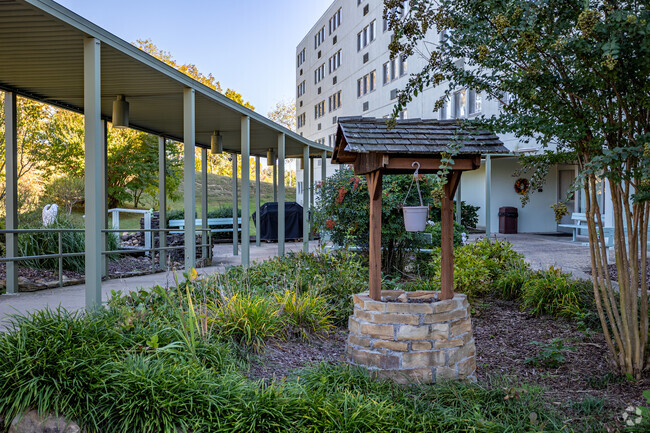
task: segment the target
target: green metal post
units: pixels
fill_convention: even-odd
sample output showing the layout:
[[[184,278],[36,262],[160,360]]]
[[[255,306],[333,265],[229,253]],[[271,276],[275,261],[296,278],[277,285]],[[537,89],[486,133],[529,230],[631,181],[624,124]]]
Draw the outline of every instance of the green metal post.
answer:
[[[232,160],[232,176],[233,212],[233,255],[236,256],[238,255],[238,232],[239,228],[238,219],[238,201],[237,168],[237,155],[234,153],[231,154]]]
[[[159,253],[159,265],[161,269],[167,269],[167,254],[166,250],[162,250],[167,246],[167,232],[163,231],[166,229],[166,141],[164,137],[158,137],[159,165],[159,229],[162,229],[159,233],[159,246],[161,249]]]
[[[279,133],[278,136],[278,181],[279,188],[278,195],[278,256],[284,256],[285,252],[285,133]]]
[[[309,252],[310,219],[309,217],[310,207],[310,200],[309,196],[310,184],[310,172],[309,153],[310,151],[309,146],[304,146],[303,153],[303,250],[305,253]]]
[[[202,190],[201,188],[202,218],[202,228],[207,230],[208,226],[207,222],[208,216],[208,182],[207,163],[208,159],[207,154],[207,149],[203,148],[201,150],[201,166],[202,170],[201,175],[201,182]],[[201,231],[201,243],[205,245],[208,241],[208,231]],[[202,259],[204,260],[209,257],[208,251],[208,247],[204,246],[202,249]]]
[[[327,175],[326,163],[327,161],[327,152],[323,151],[322,155],[321,168],[321,182],[325,182]]]
[[[102,299],[101,286],[101,222],[104,217],[100,201],[102,197],[101,183],[102,165],[101,149],[102,137],[101,112],[101,78],[100,55],[101,43],[97,38],[86,38],[84,42],[84,123],[85,145],[85,283],[86,309],[98,308],[101,304]]]
[[[196,261],[195,217],[195,206],[196,202],[195,195],[195,90],[187,87],[183,92],[184,134],[184,204],[185,234],[184,238],[185,242],[185,267],[186,271],[195,267]]]
[[[248,267],[250,263],[250,166],[250,118],[247,116],[241,116],[241,149],[242,161],[241,165],[242,189],[242,253],[241,263],[244,267]]]
[[[17,98],[15,93],[10,92],[6,92],[4,104],[5,114],[5,170],[6,194],[5,198],[6,218],[5,222],[7,230],[14,230],[18,228],[17,180],[17,106]],[[6,263],[6,294],[13,294],[18,292],[18,281],[17,262],[10,261]],[[17,240],[17,234],[9,232],[6,236],[6,257],[15,257],[18,251]]]
[[[255,168],[256,182],[255,186],[256,200],[256,219],[255,223],[256,229],[256,246],[259,247],[261,246],[261,230],[259,221],[260,221],[261,195],[261,184],[260,161],[260,157],[256,155],[255,159],[256,169]]]
[[[107,180],[107,149],[108,129],[107,122],[102,119],[102,138],[101,157],[102,159],[101,164],[102,168],[101,177],[101,211],[102,215],[101,222],[101,229],[103,230],[107,229],[108,221],[108,212],[107,207],[108,203]],[[109,255],[103,255],[101,260],[102,264],[102,277],[108,277],[108,263]],[[101,238],[102,250],[107,251],[108,249],[108,234],[102,231]]]
[[[278,183],[279,179],[278,178],[278,173],[277,164],[272,165],[273,175],[273,180],[272,178],[273,186],[273,201],[277,203]]]

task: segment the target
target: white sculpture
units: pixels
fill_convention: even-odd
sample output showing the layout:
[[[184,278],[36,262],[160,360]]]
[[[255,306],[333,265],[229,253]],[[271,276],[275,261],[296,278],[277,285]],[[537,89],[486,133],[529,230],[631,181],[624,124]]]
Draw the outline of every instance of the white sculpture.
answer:
[[[43,208],[42,215],[43,227],[48,227],[54,223],[57,217],[58,211],[58,204],[48,204]]]

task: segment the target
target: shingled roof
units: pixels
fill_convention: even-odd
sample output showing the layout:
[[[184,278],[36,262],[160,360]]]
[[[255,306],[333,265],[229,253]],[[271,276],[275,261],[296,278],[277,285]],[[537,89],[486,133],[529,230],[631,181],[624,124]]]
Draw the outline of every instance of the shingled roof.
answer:
[[[458,153],[462,155],[504,153],[508,153],[508,150],[494,133],[473,127],[470,121],[446,120],[427,120],[417,119],[399,120],[394,127],[388,129],[386,119],[355,117],[340,117],[334,153],[332,158],[333,162],[339,162],[338,157],[341,151],[353,153],[377,153],[415,155],[438,155],[449,150],[448,145],[453,142],[461,141],[463,146]]]

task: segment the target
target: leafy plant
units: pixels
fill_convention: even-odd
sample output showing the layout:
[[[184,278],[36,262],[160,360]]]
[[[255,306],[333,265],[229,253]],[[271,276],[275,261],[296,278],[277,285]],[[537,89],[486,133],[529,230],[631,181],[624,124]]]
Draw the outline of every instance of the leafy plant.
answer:
[[[535,341],[529,343],[540,347],[538,354],[526,360],[524,363],[535,366],[541,366],[549,368],[556,368],[565,362],[565,352],[570,351],[575,351],[574,347],[563,345],[569,339],[561,338],[553,338],[550,343],[546,343]]]
[[[332,329],[332,317],[330,314],[330,308],[326,301],[325,297],[316,295],[308,292],[300,294],[296,290],[291,290],[275,296],[275,300],[280,307],[280,313],[282,318],[286,334],[290,334],[296,335],[308,342],[311,336],[324,334],[328,332]]]
[[[593,294],[589,282],[574,280],[571,274],[562,273],[560,269],[551,267],[547,270],[537,271],[532,276],[522,287],[522,307],[528,309],[534,314],[539,315],[546,314],[570,318],[579,317],[582,313],[595,310],[593,303]]]
[[[492,285],[493,291],[499,299],[513,300],[520,299],[522,295],[522,286],[534,275],[527,267],[509,269],[499,275]]]

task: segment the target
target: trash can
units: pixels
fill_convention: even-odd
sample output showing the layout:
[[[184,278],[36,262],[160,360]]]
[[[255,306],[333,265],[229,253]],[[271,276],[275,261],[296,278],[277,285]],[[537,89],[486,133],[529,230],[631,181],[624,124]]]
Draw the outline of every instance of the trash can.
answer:
[[[267,202],[260,207],[260,220],[258,225],[257,220],[257,216],[254,212],[252,216],[258,235],[262,241],[278,241],[278,202]],[[285,240],[296,240],[302,238],[302,218],[303,208],[297,202],[285,202]]]
[[[517,234],[517,229],[518,209],[514,207],[500,207],[498,215],[499,217],[499,233],[504,234]]]

